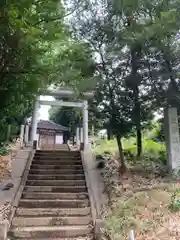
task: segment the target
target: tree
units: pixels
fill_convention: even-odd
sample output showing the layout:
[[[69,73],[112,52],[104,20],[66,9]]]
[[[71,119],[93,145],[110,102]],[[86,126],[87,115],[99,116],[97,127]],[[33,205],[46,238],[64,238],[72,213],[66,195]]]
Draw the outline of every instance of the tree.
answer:
[[[103,96],[98,99],[102,114],[102,119],[106,119],[104,123],[113,127],[117,125],[110,119],[117,119],[113,116],[120,116],[118,111],[114,113],[104,105],[112,106],[121,105],[123,94],[127,92],[131,101],[129,103],[131,111],[131,121],[133,121],[136,128],[137,136],[137,153],[138,157],[142,153],[141,130],[143,125],[148,119],[152,117],[152,112],[157,110],[158,108],[167,104],[167,94],[171,85],[176,93],[178,89],[178,75],[174,72],[178,72],[179,67],[177,63],[177,52],[176,36],[179,30],[179,14],[178,1],[152,1],[148,0],[142,1],[139,0],[135,1],[128,0],[124,1],[115,0],[107,2],[106,1],[86,1],[86,7],[82,10],[76,12],[71,22],[71,26],[77,39],[85,39],[91,46],[93,50],[97,65],[96,75],[99,77],[100,81],[97,86],[97,93],[103,92]]]
[[[51,108],[49,112],[50,114],[50,120],[51,120],[58,124],[62,125],[66,127],[72,128],[74,131],[74,129],[76,126],[81,124],[82,116],[81,112],[76,109],[77,108],[69,107],[62,107],[60,108]]]
[[[179,20],[179,15],[177,9],[177,1],[147,1],[117,1],[115,0],[110,2],[108,7],[110,10],[115,20],[114,21],[117,30],[115,34],[115,38],[126,46],[126,51],[129,52],[130,59],[130,64],[128,64],[130,71],[126,78],[127,86],[133,92],[132,96],[134,100],[133,117],[137,133],[137,153],[138,157],[142,153],[141,130],[142,122],[147,119],[143,117],[143,112],[151,112],[150,110],[154,109],[153,105],[148,103],[152,96],[146,93],[148,85],[152,89],[155,85],[157,89],[157,84],[149,85],[149,78],[151,78],[151,72],[148,77],[144,74],[147,70],[146,60],[151,64],[147,56],[147,54],[152,46],[157,49],[157,54],[159,50],[166,65],[166,70],[161,67],[157,71],[160,78],[165,74],[168,81],[170,78],[171,86],[172,84],[177,91],[177,84],[174,77],[173,68],[171,65],[172,58],[170,53],[172,51],[170,46],[173,38],[176,34],[178,29],[177,24]],[[155,91],[155,100],[163,97],[159,96],[159,92]],[[161,78],[161,86],[166,87]],[[169,73],[166,75],[167,69]],[[146,102],[145,105],[141,103]]]
[[[7,122],[7,118],[11,118],[15,116],[22,117],[25,113],[30,111],[33,100],[39,89],[45,87],[49,82],[48,76],[52,70],[53,62],[57,59],[57,55],[53,55],[51,48],[55,40],[64,38],[62,22],[62,14],[63,8],[61,7],[58,9],[57,5],[58,1],[50,1],[46,2],[40,1],[29,1],[27,0],[22,3],[11,1],[1,3],[0,10],[1,14],[0,25],[1,34],[0,43],[0,59],[1,63],[0,70],[0,90],[2,99],[0,105],[0,130]],[[59,18],[54,22],[50,21],[56,17]],[[57,31],[58,37],[52,36]]]
[[[124,55],[124,48],[126,45],[127,41],[123,40],[122,42],[118,43],[118,39],[116,31],[114,26],[116,21],[113,19],[112,12],[108,5],[104,5],[101,1],[101,7],[102,13],[98,13],[98,3],[96,8],[91,4],[88,5],[88,9],[80,19],[78,14],[78,21],[76,30],[78,37],[84,38],[90,43],[95,55],[97,55],[97,75],[99,76],[100,82],[97,87],[98,91],[96,92],[103,91],[103,97],[99,98],[98,101],[103,109],[102,111],[110,115],[109,117],[105,116],[106,122],[105,121],[104,126],[106,125],[108,129],[117,129],[113,132],[120,132],[122,127],[120,123],[120,127],[116,122],[119,117],[125,119],[123,112],[120,114],[116,106],[124,103],[120,97],[124,98],[123,94],[126,93],[127,95],[129,90],[126,91],[127,83],[125,86],[125,80],[131,71],[130,66],[130,61],[128,50]],[[140,109],[138,110],[139,103],[137,94],[135,96],[135,92],[138,92],[138,86],[134,85],[133,92],[135,97],[134,97],[136,116],[138,111],[139,116],[140,116]],[[127,101],[124,108],[121,109],[121,111],[126,111],[123,109],[127,108],[131,109],[132,113],[132,102],[130,103]],[[111,110],[103,106],[106,101],[111,106]],[[135,72],[133,69],[133,78],[136,74],[138,68],[134,67],[136,68]],[[136,126],[140,126],[140,117],[138,119]],[[117,43],[114,48],[115,41],[113,40],[117,38]],[[90,15],[91,17],[87,19],[85,15]],[[138,129],[138,133],[141,131]],[[123,32],[120,30],[121,34]],[[141,134],[140,139],[141,141]]]
[[[0,132],[4,130],[3,126],[8,124],[8,119],[16,119],[19,125],[24,121],[24,117],[32,111],[33,102],[36,95],[46,90],[49,85],[63,85],[67,84],[75,86],[82,82],[84,76],[88,71],[92,63],[88,47],[83,42],[76,42],[71,38],[67,27],[63,18],[69,14],[59,1],[55,0],[42,1],[26,0],[22,2],[9,1],[0,3],[0,28],[1,32],[0,43],[0,94],[2,99],[0,103]]]

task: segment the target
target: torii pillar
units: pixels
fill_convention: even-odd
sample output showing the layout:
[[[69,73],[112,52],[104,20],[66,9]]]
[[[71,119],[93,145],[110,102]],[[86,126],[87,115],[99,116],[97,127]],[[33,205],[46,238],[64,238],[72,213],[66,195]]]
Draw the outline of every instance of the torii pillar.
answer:
[[[39,95],[36,99],[34,106],[32,120],[31,136],[30,137],[31,142],[34,143],[34,141],[37,141],[37,132],[38,116],[38,112],[40,104],[39,103],[40,98]]]
[[[78,148],[80,145],[80,130],[78,126],[76,129],[76,144]]]
[[[83,112],[83,135],[84,145],[84,149],[88,148],[88,142],[89,144],[88,139],[88,101],[86,101],[88,100],[84,101]]]

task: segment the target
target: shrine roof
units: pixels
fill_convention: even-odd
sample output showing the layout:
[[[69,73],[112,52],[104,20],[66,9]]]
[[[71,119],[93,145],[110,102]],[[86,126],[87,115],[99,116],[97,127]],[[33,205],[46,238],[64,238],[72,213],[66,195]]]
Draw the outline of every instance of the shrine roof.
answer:
[[[38,123],[38,124],[37,128],[40,129],[54,130],[57,131],[69,131],[69,128],[55,123],[53,121],[47,120],[40,120]]]

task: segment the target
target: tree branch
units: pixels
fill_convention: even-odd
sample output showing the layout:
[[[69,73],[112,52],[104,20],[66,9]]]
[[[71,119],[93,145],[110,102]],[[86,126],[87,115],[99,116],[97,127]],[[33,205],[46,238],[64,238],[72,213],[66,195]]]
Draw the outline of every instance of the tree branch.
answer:
[[[49,19],[51,18],[47,19],[43,19],[33,25],[36,26],[44,22],[49,23],[47,22],[52,22],[56,21],[61,20],[73,14],[79,7],[78,5],[77,7],[72,10],[72,11],[68,13],[63,16],[58,16],[54,18]]]

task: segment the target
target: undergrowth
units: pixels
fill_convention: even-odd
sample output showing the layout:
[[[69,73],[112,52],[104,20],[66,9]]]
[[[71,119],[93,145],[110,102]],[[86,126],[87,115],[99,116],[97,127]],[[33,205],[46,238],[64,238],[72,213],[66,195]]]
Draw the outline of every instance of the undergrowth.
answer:
[[[109,209],[105,216],[106,232],[110,239],[115,240],[122,240],[129,239],[129,233],[132,228],[135,233],[135,239],[139,240],[140,239],[157,239],[155,238],[148,238],[148,236],[152,236],[154,233],[156,237],[159,232],[163,231],[164,226],[170,221],[171,217],[171,212],[168,207],[171,197],[171,192],[166,189],[153,190],[140,192],[135,193],[134,195],[128,198],[124,199],[120,199],[114,204],[113,208]],[[161,240],[166,239],[163,234],[156,238]],[[172,228],[169,223],[166,228]]]
[[[167,157],[165,145],[162,143],[156,142],[152,140],[143,140],[142,144],[143,146],[143,150],[142,155],[140,159],[147,160],[147,161],[162,162],[160,163],[166,164],[167,161]],[[109,153],[113,155],[117,155],[118,151],[117,141],[114,139],[109,141],[107,140],[97,140],[95,143],[94,150],[95,154],[99,155],[103,155],[105,153]],[[131,137],[131,138],[122,140],[123,146],[124,155],[131,161],[136,162],[137,158],[136,159],[137,147],[135,144],[135,138]]]
[[[105,140],[100,140],[96,145],[94,150],[96,154],[101,155],[104,159],[105,163],[105,167],[102,173],[105,185],[105,190],[108,196],[108,205],[104,207],[102,211],[105,222],[105,235],[107,239],[118,240],[124,240],[129,239],[129,233],[132,228],[135,231],[135,240],[154,239],[162,240],[166,239],[180,239],[180,230],[177,234],[179,228],[180,196],[180,190],[179,185],[176,180],[172,180],[169,174],[166,162],[167,160],[165,145],[151,140],[143,140],[143,153],[140,159],[136,157],[136,150],[135,139],[131,138],[129,142],[128,139],[123,139],[123,146],[126,164],[128,169],[128,175],[120,177],[119,172],[118,150],[117,147],[116,140],[107,141]],[[173,237],[169,238],[169,232]]]
[[[180,211],[180,188],[176,188],[171,197],[170,208],[171,211],[176,212]]]
[[[0,144],[0,156],[4,156],[8,155],[10,151],[9,147],[5,144]]]

